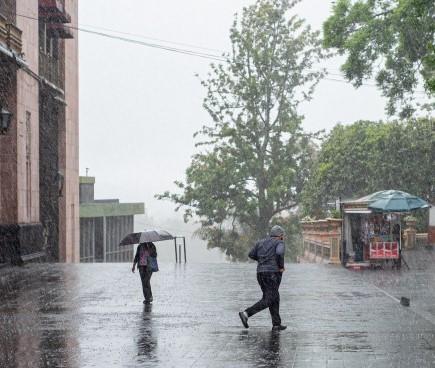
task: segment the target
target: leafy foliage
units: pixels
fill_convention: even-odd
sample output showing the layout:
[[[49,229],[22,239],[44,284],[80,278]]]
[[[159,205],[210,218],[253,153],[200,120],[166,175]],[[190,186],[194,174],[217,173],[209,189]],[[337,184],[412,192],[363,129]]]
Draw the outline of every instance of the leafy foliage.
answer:
[[[287,20],[286,13],[296,3],[283,0],[258,0],[255,5],[244,8],[241,19],[237,15],[230,31],[232,52],[227,56],[227,64],[213,65],[207,79],[201,82],[207,91],[203,105],[212,119],[213,125],[204,127],[198,134],[204,138],[198,145],[206,147],[205,151],[194,156],[186,174],[186,183],[176,182],[183,194],[165,193],[157,197],[170,199],[185,210],[184,215],[186,221],[195,216],[201,221],[200,235],[209,241],[209,246],[223,248],[231,258],[246,259],[246,250],[256,238],[265,236],[273,218],[295,207],[306,179],[314,150],[309,135],[304,134],[300,126],[302,118],[296,111],[299,103],[310,99],[315,86],[324,73],[312,67],[324,56],[319,35],[295,16]]]
[[[433,95],[435,91],[435,48],[434,44],[435,30],[435,2],[431,0],[338,0],[333,8],[333,13],[324,24],[324,45],[329,48],[336,48],[340,54],[347,54],[347,59],[341,68],[346,78],[357,87],[361,86],[364,79],[375,76],[377,84],[381,89],[384,96],[388,98],[387,112],[393,116],[400,105],[402,117],[409,117],[414,111],[412,105],[413,97],[419,85],[419,80],[423,78],[427,92]]]
[[[361,121],[347,126],[337,125],[324,142],[320,151],[309,180],[304,190],[303,197],[303,206],[306,213],[319,217],[324,215],[327,203],[339,197],[343,199],[352,198],[369,194],[376,191],[391,189],[402,190],[420,196],[434,204],[435,199],[435,120],[420,119],[403,122],[375,122]]]

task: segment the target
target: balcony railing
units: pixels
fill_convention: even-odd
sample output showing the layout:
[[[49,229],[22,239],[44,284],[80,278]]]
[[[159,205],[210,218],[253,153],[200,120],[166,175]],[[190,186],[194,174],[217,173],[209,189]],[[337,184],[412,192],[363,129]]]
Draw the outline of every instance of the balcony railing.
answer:
[[[48,23],[47,26],[46,31],[48,36],[54,38],[70,39],[74,38],[74,36],[71,29],[62,24],[56,23]]]
[[[62,23],[71,23],[71,16],[65,11],[64,1],[58,0],[39,0],[39,17],[43,19],[43,20],[47,22]]]
[[[40,75],[46,79],[57,87],[63,90],[64,88],[64,77],[61,69],[59,60],[50,55],[39,52],[39,63]]]

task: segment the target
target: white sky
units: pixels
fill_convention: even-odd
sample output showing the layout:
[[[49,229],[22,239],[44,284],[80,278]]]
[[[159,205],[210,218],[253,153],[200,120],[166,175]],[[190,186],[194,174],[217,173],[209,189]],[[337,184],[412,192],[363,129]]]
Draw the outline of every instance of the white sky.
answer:
[[[210,121],[202,108],[202,100],[205,91],[194,74],[205,76],[209,69],[208,60],[130,44],[81,33],[80,41],[80,171],[83,176],[86,167],[90,168],[89,175],[96,176],[96,197],[101,198],[120,198],[122,202],[135,201],[144,201],[149,215],[158,220],[173,217],[173,204],[154,200],[154,194],[173,189],[173,180],[184,178],[184,172],[194,151],[193,133]],[[115,0],[81,0],[79,4],[79,23],[83,28],[100,27],[162,39],[224,50],[229,48],[228,32],[235,12],[254,2],[246,0],[195,0],[175,1]],[[384,103],[375,87],[363,87],[357,91],[350,85],[324,80],[318,87],[313,101],[303,106],[302,111],[306,117],[304,128],[310,131],[333,127],[337,122],[349,123],[361,119],[379,120],[384,118]],[[328,16],[331,5],[330,0],[306,0],[293,9],[316,29],[320,29],[322,23]],[[338,59],[328,61],[328,68],[337,74],[339,67]]]

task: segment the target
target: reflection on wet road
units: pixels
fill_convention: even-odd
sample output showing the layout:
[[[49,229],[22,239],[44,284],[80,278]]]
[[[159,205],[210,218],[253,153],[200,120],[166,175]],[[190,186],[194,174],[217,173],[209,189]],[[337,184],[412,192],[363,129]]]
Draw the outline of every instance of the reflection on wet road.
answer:
[[[432,315],[434,291],[416,291],[415,280],[435,281],[433,273],[420,270],[416,273],[355,273],[331,266],[313,265],[288,265],[281,289],[281,316],[288,329],[280,333],[271,331],[269,313],[265,311],[250,319],[250,330],[242,329],[237,312],[257,300],[259,292],[255,277],[255,266],[251,264],[180,265],[162,264],[160,272],[152,277],[154,305],[143,306],[139,276],[131,273],[129,264],[103,264],[61,265],[36,264],[14,271],[12,278],[0,278],[0,367],[280,367],[435,367],[435,325],[418,310],[425,310],[427,315]],[[412,290],[412,308],[403,307],[371,285],[376,285],[394,295]]]

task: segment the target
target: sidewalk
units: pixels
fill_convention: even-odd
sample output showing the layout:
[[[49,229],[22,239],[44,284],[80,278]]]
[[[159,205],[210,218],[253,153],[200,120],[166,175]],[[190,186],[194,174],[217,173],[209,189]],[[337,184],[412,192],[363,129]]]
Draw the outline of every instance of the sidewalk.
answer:
[[[261,294],[255,281],[255,264],[236,264],[184,265],[162,264],[160,272],[153,275],[152,282],[155,302],[151,309],[143,308],[139,275],[130,273],[131,264],[83,264],[79,265],[33,264],[23,268],[23,277],[2,287],[0,303],[0,367],[270,367],[435,367],[435,293],[433,273],[431,269],[403,272],[352,272],[335,266],[300,264],[288,265],[281,287],[281,316],[288,329],[280,333],[271,333],[270,316],[266,311],[250,319],[250,327],[247,331],[241,325],[237,312],[255,302]],[[411,308],[403,307],[393,299],[410,290]]]

